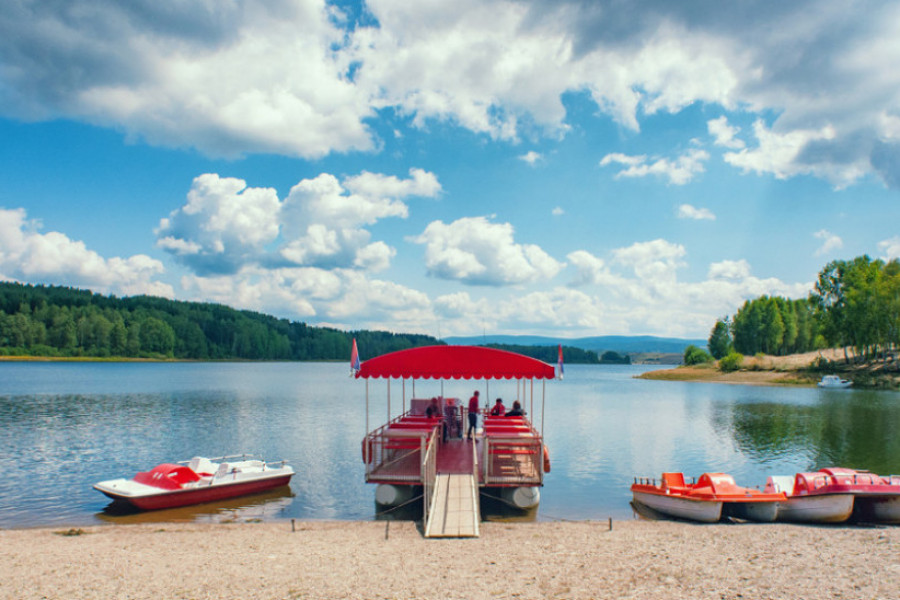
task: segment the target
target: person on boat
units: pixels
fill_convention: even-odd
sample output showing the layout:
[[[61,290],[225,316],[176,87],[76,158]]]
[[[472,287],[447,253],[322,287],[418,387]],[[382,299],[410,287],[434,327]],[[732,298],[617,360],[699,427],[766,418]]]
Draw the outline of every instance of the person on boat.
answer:
[[[473,436],[473,432],[475,432],[477,428],[477,419],[479,408],[479,391],[475,390],[473,396],[469,399],[468,408],[468,422],[467,439],[471,440]]]
[[[438,403],[437,398],[433,397],[431,400],[431,404],[426,408],[425,414],[427,418],[436,418],[441,416],[441,412]]]
[[[513,401],[512,409],[505,414],[506,417],[515,416],[524,416],[524,412],[521,407],[520,401]]]
[[[460,425],[457,419],[457,409],[455,405],[455,399],[449,397],[446,401],[444,411],[444,428],[443,439],[446,443],[449,437],[461,437]]]
[[[490,416],[504,416],[506,412],[506,409],[503,403],[501,398],[497,398],[494,406],[490,411]]]

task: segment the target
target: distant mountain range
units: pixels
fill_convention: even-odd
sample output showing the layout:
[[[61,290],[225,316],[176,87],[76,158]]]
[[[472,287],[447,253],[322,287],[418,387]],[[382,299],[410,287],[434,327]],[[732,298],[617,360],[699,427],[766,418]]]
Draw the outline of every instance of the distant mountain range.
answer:
[[[705,349],[708,342],[704,339],[665,338],[652,336],[602,336],[578,338],[557,338],[540,336],[516,335],[482,335],[484,336],[447,337],[442,340],[451,345],[473,345],[496,344],[525,345],[543,346],[560,344],[597,352],[614,351],[620,353],[649,353],[682,354],[687,346],[694,345]]]

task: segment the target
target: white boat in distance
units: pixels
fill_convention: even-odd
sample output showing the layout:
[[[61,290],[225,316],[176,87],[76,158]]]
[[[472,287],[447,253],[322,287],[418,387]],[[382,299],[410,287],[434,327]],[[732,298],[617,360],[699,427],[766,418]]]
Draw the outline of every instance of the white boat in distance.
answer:
[[[851,387],[853,382],[849,380],[843,379],[836,375],[825,375],[817,385],[822,388],[839,389]]]

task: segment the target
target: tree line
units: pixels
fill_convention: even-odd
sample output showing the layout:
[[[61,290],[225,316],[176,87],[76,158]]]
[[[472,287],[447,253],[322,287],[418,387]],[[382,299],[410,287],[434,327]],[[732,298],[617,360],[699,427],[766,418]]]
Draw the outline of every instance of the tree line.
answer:
[[[237,310],[218,304],[177,301],[147,296],[120,298],[67,287],[0,282],[0,355],[63,357],[110,357],[165,358],[204,360],[233,359],[266,360],[349,360],[352,338],[357,338],[359,347],[369,357],[417,346],[443,343],[430,336],[364,330],[347,332],[325,327],[316,327],[245,310]]]
[[[522,345],[489,343],[483,345],[487,347],[517,353],[554,365],[558,362],[559,346],[536,345],[530,346]],[[581,364],[601,364],[601,360],[596,352],[575,347],[567,346],[562,346],[564,363]],[[627,361],[628,357],[619,357],[621,362]]]
[[[897,259],[887,262],[864,255],[851,260],[833,260],[820,271],[814,289],[807,298],[798,299],[764,296],[745,302],[735,315],[718,320],[711,331],[708,342],[709,354],[719,360],[732,352],[748,355],[762,354],[781,355],[805,352],[831,347],[849,349],[862,359],[887,358],[900,344],[900,263]],[[691,361],[698,362],[702,358],[692,349]]]

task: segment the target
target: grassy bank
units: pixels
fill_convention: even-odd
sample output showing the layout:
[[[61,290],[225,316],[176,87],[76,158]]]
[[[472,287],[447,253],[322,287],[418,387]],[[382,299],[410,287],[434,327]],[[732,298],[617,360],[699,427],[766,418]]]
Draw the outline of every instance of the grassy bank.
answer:
[[[0,362],[91,362],[95,363],[100,362],[187,362],[182,360],[163,358],[144,358],[122,357],[92,357],[88,356],[76,357],[26,356],[28,355],[11,356],[0,355]]]
[[[680,367],[643,373],[640,378],[654,380],[708,382],[753,385],[784,385],[815,386],[824,374],[834,373],[851,380],[856,388],[867,388],[900,390],[900,372],[896,363],[847,364],[842,351],[831,349],[782,357],[770,356],[745,357],[740,370],[726,373],[720,370],[715,363]]]

